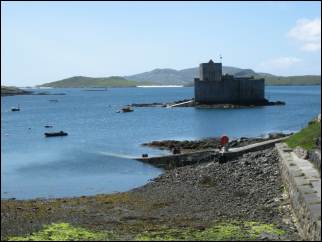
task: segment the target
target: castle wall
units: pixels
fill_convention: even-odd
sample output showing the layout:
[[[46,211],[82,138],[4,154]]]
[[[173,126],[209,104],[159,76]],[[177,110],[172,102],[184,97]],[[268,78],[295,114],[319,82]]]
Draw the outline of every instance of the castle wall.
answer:
[[[230,79],[226,79],[218,82],[195,79],[195,101],[201,103],[206,103],[210,104],[219,103],[250,103],[262,101],[264,100],[264,79],[256,79],[240,78],[236,79],[232,78]]]
[[[245,103],[250,102],[262,101],[264,98],[264,87],[265,89],[264,83],[264,79],[241,79],[239,80],[240,84],[240,91],[239,89],[240,95],[240,102],[241,102]]]
[[[239,83],[238,81],[228,80],[218,82],[210,81],[196,80],[195,83],[195,100],[196,102],[205,103],[227,103],[238,102],[239,98]]]

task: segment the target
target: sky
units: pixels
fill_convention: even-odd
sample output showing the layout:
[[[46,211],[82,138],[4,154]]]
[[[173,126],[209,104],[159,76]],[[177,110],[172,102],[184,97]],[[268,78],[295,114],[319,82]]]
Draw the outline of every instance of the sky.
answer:
[[[172,68],[177,70],[194,67],[211,59],[218,61],[221,54],[223,66],[230,66],[253,69],[257,72],[264,72],[287,76],[292,75],[321,74],[321,5],[320,1],[312,2],[194,2],[28,2],[11,2],[1,1],[1,85],[31,86],[75,76],[105,77],[115,75],[119,76],[136,74],[159,68]]]

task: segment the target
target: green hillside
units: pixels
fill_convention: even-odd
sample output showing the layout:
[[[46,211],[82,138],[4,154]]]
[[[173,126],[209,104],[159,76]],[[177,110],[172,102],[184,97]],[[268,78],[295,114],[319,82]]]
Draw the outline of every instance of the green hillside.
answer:
[[[288,77],[281,76],[267,75],[254,74],[256,75],[252,75],[256,78],[265,78],[265,85],[321,85],[321,76],[317,75],[313,75],[293,76],[286,76]],[[194,86],[193,82],[189,82],[184,86]],[[237,76],[240,77],[242,76]]]
[[[139,84],[135,81],[128,80],[122,77],[114,76],[108,77],[96,78],[81,76],[77,76],[73,77],[57,81],[43,84],[38,86],[42,87],[46,87],[67,88],[71,88],[92,87],[134,87],[138,85]],[[150,82],[144,82],[147,85],[152,83]]]
[[[315,75],[305,75],[301,76],[290,76],[286,77],[282,76],[267,76],[265,77],[265,81],[266,85],[320,85],[321,83],[321,76]]]
[[[192,68],[179,71],[171,69],[156,69],[150,72],[147,72],[131,76],[122,77],[118,76],[96,78],[81,76],[77,76],[61,80],[40,85],[40,87],[74,88],[87,87],[134,87],[140,85],[176,85],[193,86],[193,81],[194,77],[198,76],[197,68]],[[250,69],[241,69],[230,67],[224,67],[229,71],[233,72],[235,77],[246,77],[253,76],[256,78],[265,78],[265,85],[321,85],[321,75],[287,76],[277,76],[266,73],[257,73]]]
[[[193,68],[178,70],[166,68],[162,69],[155,69],[151,71],[137,74],[129,76],[124,76],[124,78],[140,82],[143,81],[150,81],[161,84],[168,85],[172,85],[174,84],[188,86],[193,86],[193,82],[194,78],[199,76],[199,70],[196,66],[195,68]],[[263,73],[257,72],[251,69],[244,69],[233,67],[227,66],[223,66],[223,74],[235,75],[233,76],[238,77],[248,77],[253,76],[256,78],[265,78],[266,85],[320,85],[321,81],[321,76],[319,75],[287,76],[279,76],[267,73]]]

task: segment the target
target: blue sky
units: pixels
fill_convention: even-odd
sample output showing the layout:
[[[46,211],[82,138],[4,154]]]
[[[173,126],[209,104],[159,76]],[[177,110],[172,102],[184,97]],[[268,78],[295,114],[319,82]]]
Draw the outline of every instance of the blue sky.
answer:
[[[1,2],[1,83],[6,85],[29,86],[57,80],[77,75],[97,77],[116,75],[130,75],[158,68],[168,68],[181,69],[195,67],[211,58],[216,60],[221,53],[223,57],[223,65],[252,69],[258,72],[266,72],[281,75],[321,74],[321,2],[309,2],[304,2]]]

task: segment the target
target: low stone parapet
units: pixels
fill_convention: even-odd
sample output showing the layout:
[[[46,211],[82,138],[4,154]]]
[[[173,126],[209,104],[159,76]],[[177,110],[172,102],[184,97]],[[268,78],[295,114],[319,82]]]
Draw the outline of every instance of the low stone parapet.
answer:
[[[299,227],[299,231],[304,240],[317,241],[321,241],[321,180],[320,175],[310,162],[297,157],[295,153],[285,144],[275,144],[280,157],[280,164],[282,179],[288,191],[293,211],[297,220]]]

